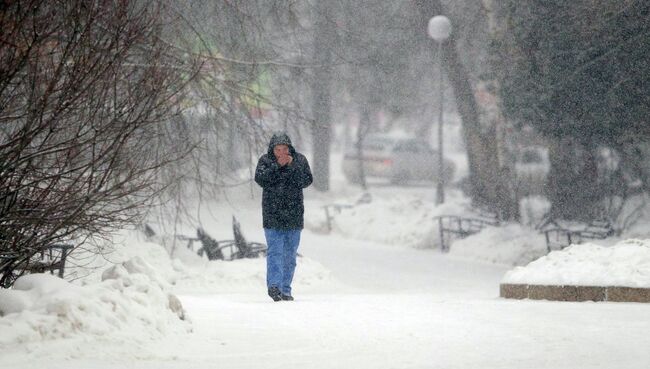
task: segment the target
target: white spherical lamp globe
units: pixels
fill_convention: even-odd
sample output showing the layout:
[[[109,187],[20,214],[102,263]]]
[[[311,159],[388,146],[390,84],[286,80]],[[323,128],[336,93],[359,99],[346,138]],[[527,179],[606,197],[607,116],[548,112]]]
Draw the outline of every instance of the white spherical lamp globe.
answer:
[[[430,19],[428,26],[428,33],[431,38],[438,42],[441,42],[445,40],[450,36],[452,29],[451,23],[449,19],[441,14]]]

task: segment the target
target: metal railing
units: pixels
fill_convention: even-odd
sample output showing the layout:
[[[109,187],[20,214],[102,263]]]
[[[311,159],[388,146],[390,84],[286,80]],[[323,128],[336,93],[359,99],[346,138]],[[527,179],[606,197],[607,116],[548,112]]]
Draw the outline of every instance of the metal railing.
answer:
[[[464,217],[451,215],[435,216],[434,218],[438,223],[439,236],[441,251],[444,252],[449,252],[451,243],[454,238],[465,238],[471,235],[479,232],[486,227],[491,226],[500,226],[500,221],[496,215],[492,217]]]

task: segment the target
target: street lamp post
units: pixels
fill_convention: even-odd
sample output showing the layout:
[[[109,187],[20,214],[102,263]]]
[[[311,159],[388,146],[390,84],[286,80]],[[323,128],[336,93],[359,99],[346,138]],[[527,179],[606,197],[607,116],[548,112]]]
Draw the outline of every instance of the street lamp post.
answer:
[[[443,85],[442,60],[442,43],[450,36],[452,28],[450,20],[446,16],[439,15],[430,19],[428,25],[428,33],[430,37],[436,41],[438,45],[437,60],[439,76],[439,104],[438,137],[438,173],[436,193],[436,204],[440,204],[444,203],[445,199],[443,181],[444,170],[443,139]]]

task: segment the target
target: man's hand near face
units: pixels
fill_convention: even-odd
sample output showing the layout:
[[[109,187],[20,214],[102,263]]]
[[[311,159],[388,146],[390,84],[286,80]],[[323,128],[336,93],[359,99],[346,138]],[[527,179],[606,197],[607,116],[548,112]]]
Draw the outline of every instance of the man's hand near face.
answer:
[[[281,166],[283,166],[291,164],[293,159],[292,156],[288,155],[286,155],[284,156],[278,157],[278,164]]]
[[[291,155],[289,153],[289,149],[287,145],[276,145],[274,148],[274,154],[276,158],[279,165],[283,167],[283,166],[291,164],[293,159]]]

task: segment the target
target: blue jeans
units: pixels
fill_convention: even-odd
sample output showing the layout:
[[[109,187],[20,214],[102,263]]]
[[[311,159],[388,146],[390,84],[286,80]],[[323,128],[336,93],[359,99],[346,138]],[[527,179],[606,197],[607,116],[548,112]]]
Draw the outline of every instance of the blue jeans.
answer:
[[[278,287],[283,295],[291,295],[291,285],[296,265],[297,250],[299,245],[301,232],[301,229],[284,230],[264,228],[264,232],[268,247],[267,254],[267,287]]]

